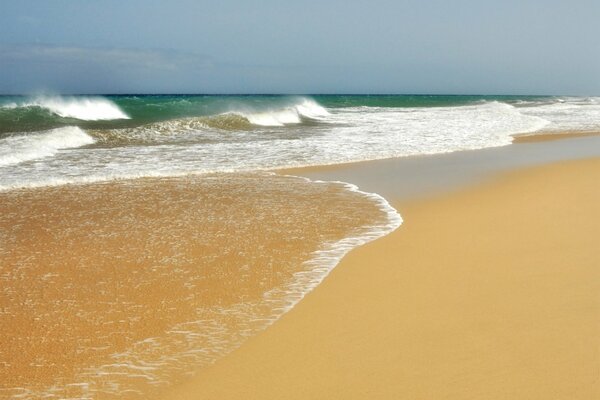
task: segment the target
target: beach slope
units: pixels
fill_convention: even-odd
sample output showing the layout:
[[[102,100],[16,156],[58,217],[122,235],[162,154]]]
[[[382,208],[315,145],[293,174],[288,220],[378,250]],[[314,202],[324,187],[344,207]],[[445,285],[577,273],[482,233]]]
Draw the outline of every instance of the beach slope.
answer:
[[[316,290],[265,332],[249,340],[243,347],[204,370],[192,381],[164,394],[164,399],[399,399],[589,399],[599,397],[600,357],[598,339],[600,332],[600,268],[597,241],[600,236],[600,158],[553,164],[504,173],[482,185],[416,202],[392,202],[406,221],[396,232],[351,252]]]

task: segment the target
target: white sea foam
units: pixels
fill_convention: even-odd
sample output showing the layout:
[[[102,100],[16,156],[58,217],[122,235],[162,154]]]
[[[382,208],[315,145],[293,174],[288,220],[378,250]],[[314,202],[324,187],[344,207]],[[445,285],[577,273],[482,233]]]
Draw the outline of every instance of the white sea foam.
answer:
[[[378,194],[361,191],[356,185],[344,182],[311,181],[316,184],[338,184],[344,186],[346,190],[357,193],[371,200],[386,215],[385,219],[373,225],[363,227],[361,231],[353,236],[347,237],[335,242],[324,243],[321,248],[312,254],[312,258],[303,264],[308,267],[306,271],[294,274],[295,280],[284,287],[275,289],[265,293],[264,298],[281,303],[275,309],[281,311],[271,318],[270,323],[274,322],[279,316],[292,308],[308,293],[318,286],[337,265],[348,252],[355,248],[387,235],[400,227],[403,221],[401,216],[396,209],[391,206],[387,200]],[[299,178],[309,180],[307,178]],[[298,178],[294,176],[289,177]]]
[[[248,119],[251,124],[262,126],[283,126],[289,124],[296,124],[301,122],[300,116],[295,109],[285,109],[283,110],[273,111],[269,112],[253,113],[239,113],[243,116]]]
[[[330,164],[477,149],[509,145],[516,134],[567,128],[575,130],[600,128],[600,106],[593,101],[573,101],[568,99],[561,102],[553,101],[515,106],[495,101],[464,106],[399,108],[383,107],[334,108],[324,111],[317,103],[300,101],[293,103],[293,109],[308,108],[297,112],[319,118],[311,124],[289,124],[285,126],[252,126],[241,117],[218,116],[160,122],[149,125],[119,130],[104,130],[105,137],[92,130],[88,132],[99,141],[108,141],[110,146],[75,149],[48,157],[35,163],[21,163],[18,168],[0,165],[0,190],[9,190],[15,188],[102,181],[150,176],[173,176],[219,172],[235,172]]]
[[[6,166],[40,158],[52,156],[62,149],[66,149],[75,148],[94,143],[96,141],[81,129],[77,127],[62,127],[43,132],[22,134],[0,139],[0,166]]]
[[[312,99],[302,98],[299,102],[284,108],[258,112],[245,112],[235,111],[232,113],[244,116],[251,124],[262,126],[282,126],[292,124],[297,124],[302,122],[302,117],[313,119],[318,119],[329,115],[328,111]]]
[[[567,98],[559,99],[555,102],[536,105],[535,107],[528,107],[518,108],[521,113],[528,116],[532,116],[544,119],[548,121],[545,131],[596,131],[600,130],[600,103],[599,98],[590,97],[592,98]]]
[[[51,96],[40,96],[18,103],[10,103],[2,106],[3,108],[38,107],[43,108],[63,118],[72,118],[89,121],[102,120],[127,119],[131,118],[114,103],[106,98],[98,97],[73,97]]]

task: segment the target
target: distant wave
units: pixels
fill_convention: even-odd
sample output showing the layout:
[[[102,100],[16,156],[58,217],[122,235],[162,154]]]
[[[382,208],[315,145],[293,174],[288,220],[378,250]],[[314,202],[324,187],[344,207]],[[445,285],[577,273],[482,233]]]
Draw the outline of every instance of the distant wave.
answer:
[[[253,126],[248,119],[240,115],[234,114],[222,114],[222,115],[199,117],[190,117],[157,122],[129,128],[105,129],[91,129],[87,131],[100,143],[111,145],[137,145],[170,143],[186,141],[192,136],[200,133],[207,134],[210,132],[218,133],[220,131],[246,131],[251,130]]]
[[[22,162],[52,156],[62,149],[75,148],[94,143],[96,140],[79,128],[70,126],[66,127],[58,128],[43,132],[27,134],[0,139],[0,166],[5,166],[13,164],[18,164]]]
[[[0,168],[0,190],[153,176],[176,176],[191,174],[248,171],[317,165],[324,165],[407,156],[444,153],[509,145],[514,140],[512,135],[545,131],[595,131],[599,129],[600,104],[588,99],[567,100],[560,102],[550,99],[541,104],[536,97],[529,102],[516,104],[494,100],[478,101],[467,105],[435,107],[367,107],[361,104],[355,107],[331,107],[326,110],[306,98],[243,97],[239,98],[202,97],[186,99],[190,101],[183,112],[164,112],[171,118],[148,122],[141,116],[154,115],[157,104],[167,103],[169,109],[183,107],[169,98],[162,102],[160,98],[117,100],[134,110],[141,123],[79,123],[81,130],[64,144],[54,145],[42,136],[52,131],[37,129],[29,134],[9,132],[0,142],[2,161]],[[260,117],[266,116],[285,126],[263,126]],[[79,143],[92,144],[66,151],[60,148],[77,147]],[[31,149],[24,145],[24,141],[30,141]],[[22,160],[33,159],[37,161],[18,163]],[[290,115],[298,117],[285,119],[282,115]]]
[[[313,100],[302,97],[300,100],[287,106],[258,111],[252,110],[232,110],[221,114],[205,116],[180,118],[157,122],[129,128],[107,129],[97,129],[87,131],[100,142],[113,145],[124,144],[154,144],[167,142],[187,141],[189,134],[225,131],[249,131],[259,127],[280,127],[300,124],[307,120],[320,120],[330,114],[326,109]]]
[[[2,108],[9,109],[38,107],[49,111],[54,114],[64,118],[73,118],[88,121],[126,119],[131,118],[114,103],[107,99],[100,97],[73,97],[51,96],[40,96],[20,102],[15,102],[3,105]]]
[[[323,107],[313,100],[303,97],[300,101],[285,108],[256,112],[233,111],[232,113],[240,115],[246,118],[252,125],[267,126],[282,126],[290,124],[297,124],[302,122],[302,117],[313,119],[317,119],[329,115],[329,112]]]

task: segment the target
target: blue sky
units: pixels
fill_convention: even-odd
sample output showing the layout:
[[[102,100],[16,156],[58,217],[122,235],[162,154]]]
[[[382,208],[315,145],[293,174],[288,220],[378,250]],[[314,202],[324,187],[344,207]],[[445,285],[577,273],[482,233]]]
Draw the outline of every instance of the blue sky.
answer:
[[[600,43],[597,24],[600,19],[600,0],[546,1],[521,0],[485,1],[446,0],[396,1],[362,1],[346,0],[266,1],[114,0],[79,1],[71,0],[20,0],[0,2],[0,93],[29,93],[39,91],[67,93],[462,93],[487,94],[565,94],[600,95]]]

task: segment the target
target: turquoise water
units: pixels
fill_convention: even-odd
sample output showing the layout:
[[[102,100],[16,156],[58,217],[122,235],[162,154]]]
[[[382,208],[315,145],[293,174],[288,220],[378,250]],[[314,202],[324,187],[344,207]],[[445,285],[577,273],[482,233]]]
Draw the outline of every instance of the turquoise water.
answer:
[[[53,96],[0,96],[0,135],[12,132],[27,132],[51,129],[75,124],[83,128],[98,129],[133,127],[150,123],[190,117],[206,117],[239,110],[258,112],[288,107],[306,96],[253,95],[233,96],[211,95],[108,95],[101,97],[109,100],[121,109],[130,119],[106,119],[92,121],[78,118],[61,116],[46,106],[56,100],[65,98]],[[527,96],[451,96],[429,95],[315,95],[310,97],[325,108],[377,107],[398,108],[460,106],[495,101],[516,104],[520,102],[551,102],[555,97]],[[83,101],[87,99],[97,99],[99,96],[72,96],[68,99]]]

